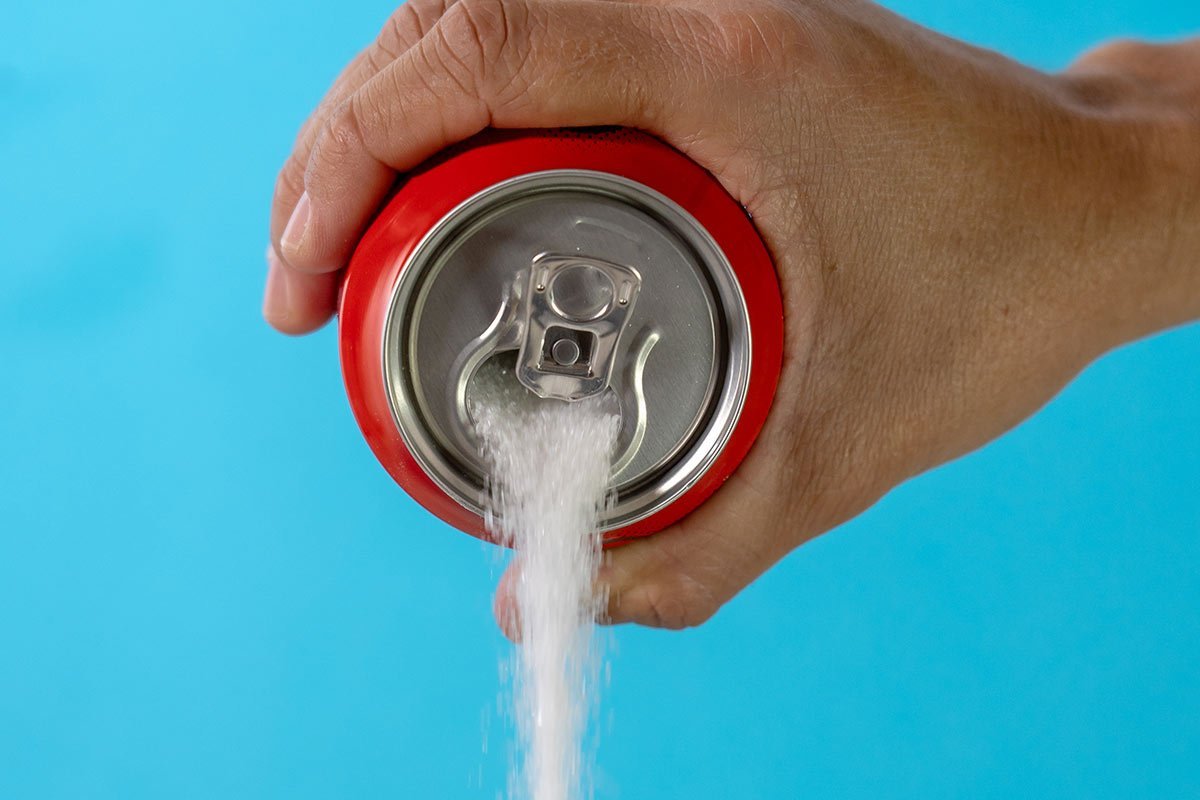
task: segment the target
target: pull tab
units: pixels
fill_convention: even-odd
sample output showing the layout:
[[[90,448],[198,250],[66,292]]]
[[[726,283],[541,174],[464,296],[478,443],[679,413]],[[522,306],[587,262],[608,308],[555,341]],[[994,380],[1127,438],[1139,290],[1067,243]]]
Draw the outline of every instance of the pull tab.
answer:
[[[542,398],[578,400],[598,394],[608,387],[614,367],[614,353],[640,290],[641,278],[635,269],[590,257],[541,254],[533,260],[523,310],[523,337],[518,360],[517,377],[522,384]]]

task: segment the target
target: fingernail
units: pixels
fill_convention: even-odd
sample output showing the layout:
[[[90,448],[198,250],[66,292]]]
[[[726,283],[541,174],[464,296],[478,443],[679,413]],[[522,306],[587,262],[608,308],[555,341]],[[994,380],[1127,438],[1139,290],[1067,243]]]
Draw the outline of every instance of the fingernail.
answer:
[[[280,244],[285,256],[291,256],[297,254],[302,247],[311,216],[311,205],[308,194],[304,192],[300,197],[292,214],[282,234]]]
[[[273,324],[286,321],[289,308],[288,288],[282,265],[273,247],[268,245],[266,256],[268,271],[264,293],[263,314],[267,321]]]

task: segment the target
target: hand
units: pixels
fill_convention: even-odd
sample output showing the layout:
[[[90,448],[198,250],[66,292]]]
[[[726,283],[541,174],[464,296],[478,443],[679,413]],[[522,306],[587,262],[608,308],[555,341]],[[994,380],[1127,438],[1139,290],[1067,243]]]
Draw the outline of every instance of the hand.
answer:
[[[793,548],[861,512],[899,482],[982,445],[1035,411],[1090,361],[1123,342],[1200,315],[1200,48],[1122,46],[1097,52],[1065,75],[1047,75],[926,31],[870,3],[808,0],[412,0],[398,10],[376,42],[350,64],[303,130],[275,190],[265,315],[278,329],[295,334],[319,327],[333,311],[339,272],[396,175],[482,129],[618,124],[651,131],[711,171],[751,213],[775,259],[786,305],[785,363],[773,412],[750,457],[708,504],[671,529],[611,552],[600,579],[609,592],[609,620],[675,628],[698,624]],[[505,577],[496,603],[502,613],[510,603]]]

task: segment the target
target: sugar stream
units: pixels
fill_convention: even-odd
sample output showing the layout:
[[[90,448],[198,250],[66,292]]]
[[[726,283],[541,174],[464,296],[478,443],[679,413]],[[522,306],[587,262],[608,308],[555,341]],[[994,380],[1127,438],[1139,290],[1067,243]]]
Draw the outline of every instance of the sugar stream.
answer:
[[[514,549],[522,570],[514,590],[522,642],[517,648],[514,681],[514,708],[522,755],[513,777],[512,795],[530,800],[573,800],[584,796],[588,777],[583,738],[595,694],[598,658],[593,623],[599,605],[592,591],[601,553],[597,524],[605,499],[618,419],[600,401],[516,403],[495,395],[475,408],[476,423],[492,473],[490,526]]]

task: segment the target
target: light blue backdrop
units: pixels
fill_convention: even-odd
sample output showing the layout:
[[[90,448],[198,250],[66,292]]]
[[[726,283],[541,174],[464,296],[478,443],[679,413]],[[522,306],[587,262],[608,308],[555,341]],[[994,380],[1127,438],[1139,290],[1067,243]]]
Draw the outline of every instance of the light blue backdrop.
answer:
[[[6,3],[0,44],[0,798],[495,798],[506,780],[506,729],[496,710],[498,656],[506,651],[488,613],[497,558],[480,544],[437,523],[394,487],[361,441],[342,393],[332,328],[300,341],[271,334],[258,317],[267,206],[275,172],[298,125],[342,63],[373,35],[390,10],[385,0],[311,3]],[[620,630],[613,643],[612,677],[600,722],[599,798],[1196,797],[1200,786],[1200,327],[1128,347],[1097,364],[1043,413],[995,445],[898,490],[863,518],[799,551],[702,629],[681,634]],[[941,29],[1053,69],[1089,43],[1118,34],[1169,35],[1200,29],[1194,2],[904,0],[896,8]]]

